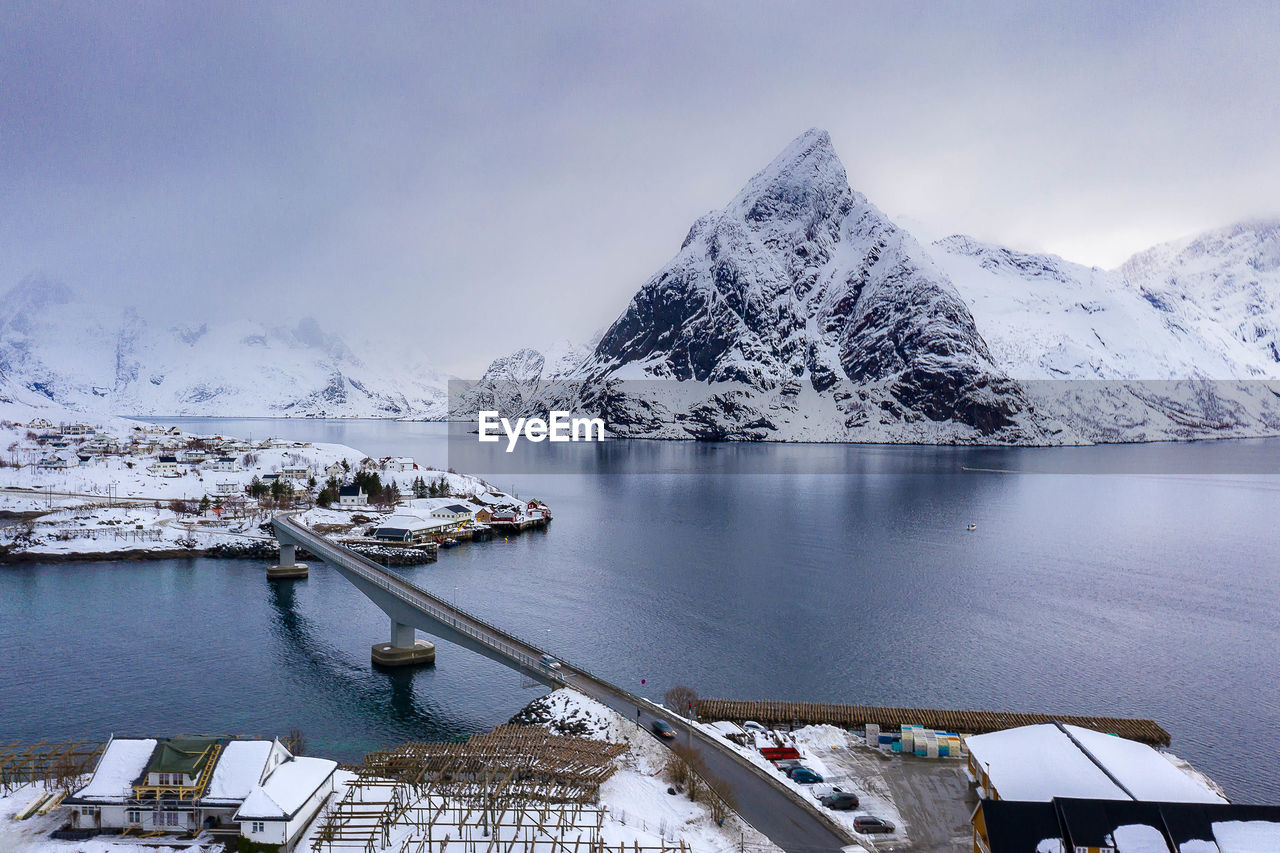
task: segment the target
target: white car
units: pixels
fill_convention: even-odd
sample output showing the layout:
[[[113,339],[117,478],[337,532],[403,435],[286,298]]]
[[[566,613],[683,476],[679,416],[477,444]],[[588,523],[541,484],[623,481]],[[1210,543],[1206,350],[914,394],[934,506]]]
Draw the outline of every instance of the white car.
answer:
[[[548,669],[555,670],[559,670],[561,667],[561,663],[552,656],[548,654],[541,655],[540,661],[541,665]]]

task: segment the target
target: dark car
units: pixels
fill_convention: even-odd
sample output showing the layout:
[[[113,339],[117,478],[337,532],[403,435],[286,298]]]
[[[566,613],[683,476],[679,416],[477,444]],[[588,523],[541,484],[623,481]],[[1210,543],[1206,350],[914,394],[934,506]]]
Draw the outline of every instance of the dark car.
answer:
[[[786,771],[788,776],[794,781],[801,784],[813,784],[823,782],[823,777],[809,768],[801,766],[791,767]]]
[[[875,833],[892,833],[895,829],[893,824],[882,819],[870,816],[860,816],[854,818],[854,827],[857,832],[870,834]]]
[[[851,810],[857,808],[859,804],[859,799],[855,794],[837,789],[819,798],[819,802],[824,806],[833,810]]]
[[[650,729],[659,737],[665,739],[674,739],[676,736],[676,730],[669,724],[662,720],[658,719],[653,721]]]

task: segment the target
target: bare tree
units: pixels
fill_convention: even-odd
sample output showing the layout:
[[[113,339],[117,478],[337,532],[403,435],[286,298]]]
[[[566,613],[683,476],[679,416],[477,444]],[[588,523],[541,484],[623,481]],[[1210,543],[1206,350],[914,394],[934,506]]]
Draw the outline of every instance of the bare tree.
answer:
[[[664,705],[668,709],[687,718],[692,718],[698,697],[697,693],[690,687],[683,685],[677,685],[667,690],[664,694]]]

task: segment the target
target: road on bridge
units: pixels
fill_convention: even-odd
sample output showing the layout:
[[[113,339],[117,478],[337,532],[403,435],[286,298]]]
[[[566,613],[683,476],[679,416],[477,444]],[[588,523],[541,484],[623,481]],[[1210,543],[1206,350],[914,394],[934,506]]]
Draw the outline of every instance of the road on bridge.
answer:
[[[636,720],[647,734],[654,719],[663,719],[678,730],[675,742],[689,745],[701,758],[707,771],[724,783],[740,816],[787,853],[834,853],[854,843],[855,839],[819,810],[786,787],[781,781],[736,753],[730,745],[695,728],[684,719],[560,658],[560,672],[551,672],[538,661],[546,652],[411,584],[376,563],[312,531],[287,513],[274,519],[275,534],[281,542],[299,546],[336,569],[392,618],[393,623],[411,624],[431,634],[470,649],[551,686],[568,686],[604,704],[629,719]]]

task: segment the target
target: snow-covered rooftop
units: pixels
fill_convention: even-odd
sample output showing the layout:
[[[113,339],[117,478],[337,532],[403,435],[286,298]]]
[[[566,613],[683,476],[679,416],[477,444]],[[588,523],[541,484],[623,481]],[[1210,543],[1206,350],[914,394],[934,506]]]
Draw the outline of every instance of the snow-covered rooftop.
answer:
[[[1051,723],[1016,728],[967,738],[966,743],[976,764],[984,771],[1001,799],[1045,802],[1058,798],[1130,800],[1124,788],[1128,788],[1136,799],[1144,801],[1222,803],[1227,801],[1183,772],[1149,746],[1074,726],[1064,727],[1071,736]],[[1121,783],[1117,786],[1108,773]]]
[[[1273,853],[1280,849],[1280,823],[1269,821],[1226,821],[1213,823],[1214,837],[1221,853]]]
[[[1194,778],[1180,770],[1153,748],[1144,744],[1069,724],[1066,729],[1123,785],[1139,800],[1153,802],[1224,803],[1228,801],[1207,788]]]
[[[74,794],[75,798],[94,801],[116,801],[130,797],[132,783],[140,777],[157,745],[156,739],[113,739],[106,748],[89,783]]]
[[[231,741],[221,752],[203,800],[221,802],[241,802],[261,783],[273,743],[266,740]]]
[[[235,816],[235,820],[265,819],[270,820],[284,820],[292,817],[335,771],[337,763],[331,760],[307,757],[295,757],[278,766],[260,787],[255,788],[245,800]]]

